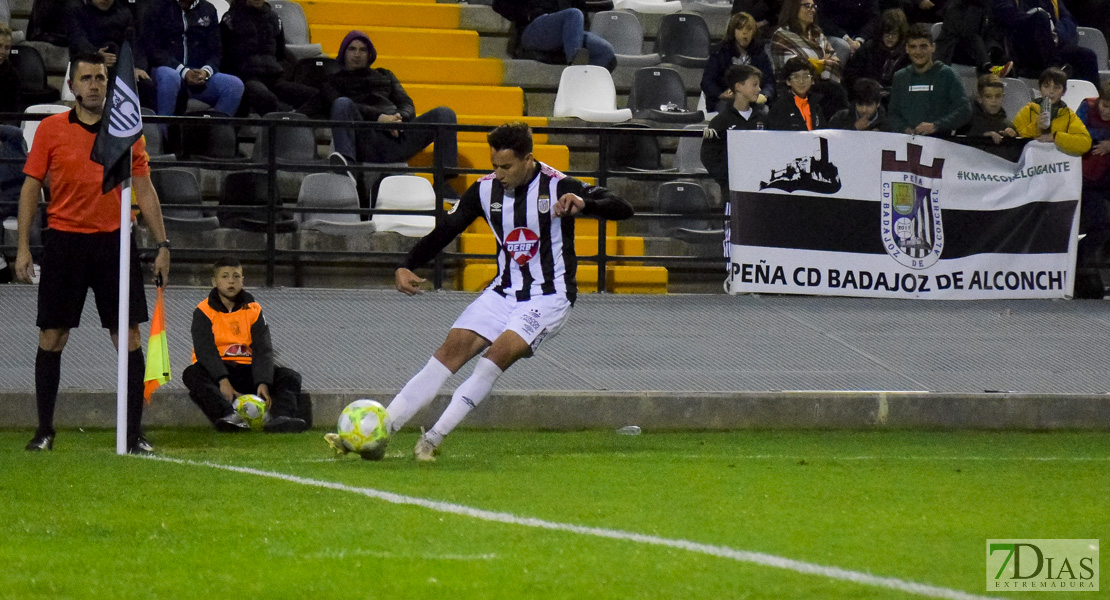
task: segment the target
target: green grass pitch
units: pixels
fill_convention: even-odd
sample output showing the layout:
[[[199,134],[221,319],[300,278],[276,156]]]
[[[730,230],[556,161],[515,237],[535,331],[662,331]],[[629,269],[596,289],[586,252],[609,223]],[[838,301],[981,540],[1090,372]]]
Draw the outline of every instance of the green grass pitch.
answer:
[[[396,435],[385,462],[330,458],[320,430],[301,435],[221,434],[189,429],[150,431],[160,456],[194,464],[115,456],[113,432],[62,430],[53,453],[24,453],[30,430],[0,431],[0,599],[374,599],[439,598],[455,600],[501,598],[629,599],[903,599],[925,595],[645,542],[477,518],[418,505],[391,503],[353,490],[366,488],[519,517],[697,543],[908,581],[978,596],[1015,597],[985,591],[986,538],[1110,538],[1110,436],[1103,433],[883,432],[801,432],[649,433],[632,437],[607,432],[457,432],[447,441],[437,464],[415,464],[410,455],[415,433]],[[291,480],[212,468],[205,462],[296,476]],[[1103,574],[1102,594],[1060,592],[1038,598],[1100,598],[1110,585]],[[348,486],[330,490],[315,481]]]

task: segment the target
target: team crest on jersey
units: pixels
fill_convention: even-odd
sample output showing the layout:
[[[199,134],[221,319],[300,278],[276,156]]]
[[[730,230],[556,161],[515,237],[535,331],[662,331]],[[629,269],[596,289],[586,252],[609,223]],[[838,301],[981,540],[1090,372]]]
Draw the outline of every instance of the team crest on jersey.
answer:
[[[541,213],[546,213],[550,211],[551,204],[549,195],[543,194],[538,197],[538,211]]]
[[[524,265],[537,255],[539,248],[539,235],[530,229],[521,227],[513,230],[505,237],[505,247],[506,251],[518,265]]]
[[[880,228],[884,247],[889,255],[902,265],[915,269],[925,269],[935,264],[939,259],[943,250],[944,240],[940,192],[939,186],[941,181],[944,159],[935,157],[929,166],[921,162],[922,146],[913,144],[907,144],[907,160],[898,160],[894,151],[884,150],[882,154],[882,183]]]
[[[230,344],[224,353],[224,356],[233,357],[248,357],[252,356],[249,345],[239,344]]]

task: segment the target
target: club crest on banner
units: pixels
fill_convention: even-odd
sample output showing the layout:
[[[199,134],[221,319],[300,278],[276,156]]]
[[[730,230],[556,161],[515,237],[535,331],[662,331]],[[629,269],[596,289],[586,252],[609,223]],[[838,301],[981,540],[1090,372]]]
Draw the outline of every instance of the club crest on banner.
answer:
[[[107,112],[109,120],[109,132],[113,137],[126,138],[137,134],[142,128],[141,116],[137,94],[121,78],[117,76],[115,89],[111,99],[112,105]]]
[[[838,167],[831,162],[828,150],[828,139],[821,137],[817,137],[819,145],[818,152],[811,156],[804,156],[793,159],[781,169],[773,169],[769,180],[760,182],[760,190],[771,188],[782,190],[791,193],[798,190],[824,194],[833,194],[840,190],[841,184]]]
[[[906,160],[898,160],[894,150],[882,150],[882,179],[880,231],[886,252],[900,264],[915,269],[925,269],[935,264],[941,256],[944,244],[940,185],[944,163],[943,158],[934,158],[930,166],[921,162],[922,146],[907,143]]]

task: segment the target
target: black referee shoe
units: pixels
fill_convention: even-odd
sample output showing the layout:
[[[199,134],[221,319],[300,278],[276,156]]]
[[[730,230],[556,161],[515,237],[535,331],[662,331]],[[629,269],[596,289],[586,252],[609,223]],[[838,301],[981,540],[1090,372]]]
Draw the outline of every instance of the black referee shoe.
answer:
[[[53,449],[54,438],[53,434],[42,435],[36,434],[25,447],[25,450],[35,452],[47,450],[48,451]]]

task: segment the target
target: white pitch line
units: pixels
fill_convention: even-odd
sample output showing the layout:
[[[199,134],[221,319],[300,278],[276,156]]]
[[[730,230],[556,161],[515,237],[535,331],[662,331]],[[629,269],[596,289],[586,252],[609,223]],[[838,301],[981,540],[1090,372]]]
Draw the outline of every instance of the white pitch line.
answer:
[[[876,455],[844,456],[799,455],[739,455],[733,456],[725,454],[715,455],[683,455],[687,458],[708,459],[706,458],[756,460],[780,459],[791,460],[825,460],[834,461],[838,460],[853,461],[888,460],[917,461],[1014,461],[1039,462],[1101,462],[1110,461],[1110,457],[1060,457],[1048,456],[1044,457],[1028,456],[1024,457],[986,456],[881,456]]]
[[[277,472],[202,461],[195,461],[150,455],[147,459],[193,466],[200,466],[276,479],[308,486],[354,493],[400,505],[416,506],[439,512],[469,517],[481,520],[578,534],[673,548],[754,564],[899,591],[926,597],[953,600],[997,600],[993,597],[976,595],[956,590],[889,577],[883,577],[836,567],[824,566],[765,553],[748,551],[678,539],[667,538],[619,530],[577,525],[517,516],[510,513],[490,511],[447,502],[436,501],[368,488],[356,487],[334,482],[313,479]]]

